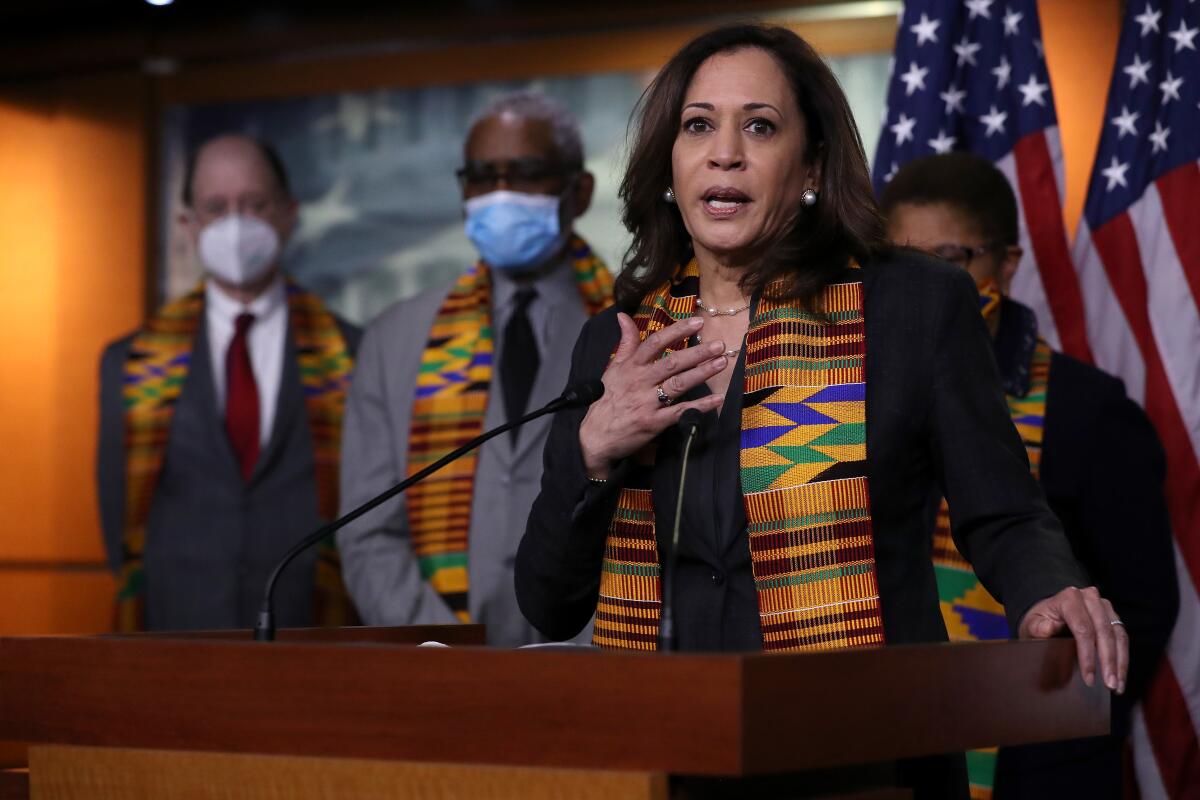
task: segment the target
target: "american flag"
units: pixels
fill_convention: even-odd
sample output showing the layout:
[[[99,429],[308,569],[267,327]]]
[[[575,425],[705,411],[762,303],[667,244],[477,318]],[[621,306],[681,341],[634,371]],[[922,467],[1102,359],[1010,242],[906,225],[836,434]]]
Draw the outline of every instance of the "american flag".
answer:
[[[1168,456],[1167,497],[1175,539],[1181,610],[1163,664],[1134,718],[1134,762],[1143,798],[1200,798],[1200,599],[1200,378],[1200,72],[1200,5],[1194,0],[1132,0],[1127,5],[1101,140],[1073,253],[1083,293],[1088,337],[1098,366],[1124,379],[1129,394],[1143,404],[1155,425]]]
[[[1181,608],[1164,664],[1134,717],[1134,762],[1143,798],[1200,798],[1200,478],[1200,211],[1200,4],[1195,0],[1132,0],[1128,5],[1101,138],[1084,214],[1071,254],[1067,251],[1062,214],[1062,152],[1034,0],[923,0],[906,3],[900,21],[886,118],[875,163],[874,181],[878,190],[905,161],[934,152],[969,150],[990,157],[1011,181],[1022,213],[1021,243],[1026,254],[1013,285],[1013,295],[1037,310],[1041,331],[1051,343],[1122,378],[1130,395],[1144,406],[1156,426],[1168,457],[1167,494],[1176,546]]]
[[[1021,212],[1020,243],[1025,253],[1012,284],[1012,295],[1036,310],[1041,333],[1053,347],[1090,362],[1080,285],[1071,261],[1062,212],[1062,150],[1052,94],[1041,41],[1040,24],[1035,0],[917,0],[906,3],[900,20],[884,123],[874,164],[873,181],[879,191],[902,164],[917,157],[956,150],[971,151],[990,158],[1012,183]]]

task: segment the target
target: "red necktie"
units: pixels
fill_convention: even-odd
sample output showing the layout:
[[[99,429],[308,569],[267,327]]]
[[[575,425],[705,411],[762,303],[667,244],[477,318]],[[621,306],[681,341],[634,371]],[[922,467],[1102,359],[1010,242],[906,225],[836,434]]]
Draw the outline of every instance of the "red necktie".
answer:
[[[248,332],[255,319],[252,314],[242,313],[237,317],[235,332],[226,355],[226,430],[240,465],[243,478],[249,480],[259,455],[260,414],[258,390],[252,368],[248,345]]]

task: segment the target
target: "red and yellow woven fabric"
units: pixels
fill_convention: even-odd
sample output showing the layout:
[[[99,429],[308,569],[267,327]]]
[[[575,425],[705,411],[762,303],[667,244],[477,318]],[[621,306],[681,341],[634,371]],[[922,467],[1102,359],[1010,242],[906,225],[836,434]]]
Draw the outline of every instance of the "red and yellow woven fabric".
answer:
[[[449,292],[435,318],[423,352],[416,385],[409,442],[408,471],[410,476],[482,433],[493,369],[493,334],[491,316],[491,273],[482,261],[463,274]],[[407,491],[407,514],[411,543],[424,579],[437,591],[462,622],[468,621],[468,541],[477,455],[469,453]],[[605,265],[582,239],[575,237],[570,242],[571,265],[583,303],[591,316],[600,312],[612,303],[612,276]]]
[[[865,335],[861,283],[846,283],[829,286],[822,297],[822,316],[805,312],[798,303],[772,301],[776,286],[767,288],[752,317],[747,334],[742,419],[741,480],[765,651],[797,651],[881,645],[884,640],[875,568],[866,467],[865,412]],[[643,487],[623,488],[606,545],[594,642],[605,647],[655,649],[662,593],[651,497]],[[693,261],[676,278],[643,300],[635,318],[643,337],[693,313],[699,274]]]
[[[164,460],[173,414],[190,368],[193,345],[204,315],[204,289],[203,285],[163,307],[132,340],[124,372],[126,488],[122,567],[116,601],[114,628],[121,632],[144,628],[145,579],[142,567],[147,521]],[[336,517],[338,498],[338,464],[342,418],[353,362],[336,320],[319,299],[288,280],[286,285],[290,330],[296,346],[299,371],[313,443],[319,514],[327,520]],[[357,620],[344,588],[336,548],[331,537],[319,550],[314,607],[314,622],[325,625],[346,625]]]

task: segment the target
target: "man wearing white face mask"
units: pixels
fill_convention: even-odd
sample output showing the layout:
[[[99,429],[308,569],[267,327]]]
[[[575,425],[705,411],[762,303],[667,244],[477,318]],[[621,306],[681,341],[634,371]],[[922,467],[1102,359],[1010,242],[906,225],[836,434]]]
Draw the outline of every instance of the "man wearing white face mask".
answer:
[[[181,218],[205,270],[205,281],[189,294],[162,307],[139,331],[107,347],[101,363],[101,412],[98,483],[106,550],[119,579],[115,626],[120,630],[209,629],[252,626],[268,573],[289,545],[336,514],[341,418],[359,332],[329,312],[318,299],[281,274],[280,253],[298,218],[281,160],[267,144],[244,136],[222,136],[203,144],[188,163],[182,195],[186,209]],[[354,617],[342,585],[333,545],[304,557],[284,575],[275,594],[280,625],[343,624]]]
[[[562,105],[538,94],[518,93],[500,98],[476,117],[464,147],[465,165],[458,172],[464,200],[465,232],[481,256],[457,281],[391,307],[367,329],[348,404],[343,447],[342,508],[348,510],[489,428],[517,418],[556,397],[566,384],[572,346],[586,319],[611,303],[611,277],[606,267],[572,231],[573,221],[589,207],[594,183],[584,164],[578,125]],[[338,533],[346,584],[365,621],[372,625],[484,622],[490,643],[511,647],[540,640],[517,607],[513,579],[515,556],[541,476],[541,453],[549,425],[544,418],[496,439]]]

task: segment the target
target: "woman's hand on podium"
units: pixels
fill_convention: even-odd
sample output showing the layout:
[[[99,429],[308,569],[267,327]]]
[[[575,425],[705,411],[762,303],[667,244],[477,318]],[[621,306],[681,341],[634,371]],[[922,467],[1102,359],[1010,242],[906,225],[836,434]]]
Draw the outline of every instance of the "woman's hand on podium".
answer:
[[[1105,686],[1119,694],[1124,693],[1129,661],[1129,639],[1124,625],[1115,612],[1110,602],[1101,596],[1095,586],[1082,589],[1070,587],[1033,605],[1021,620],[1018,634],[1021,639],[1039,639],[1050,638],[1069,629],[1076,642],[1080,669],[1086,683],[1090,686],[1094,684],[1097,667],[1103,675]]]

